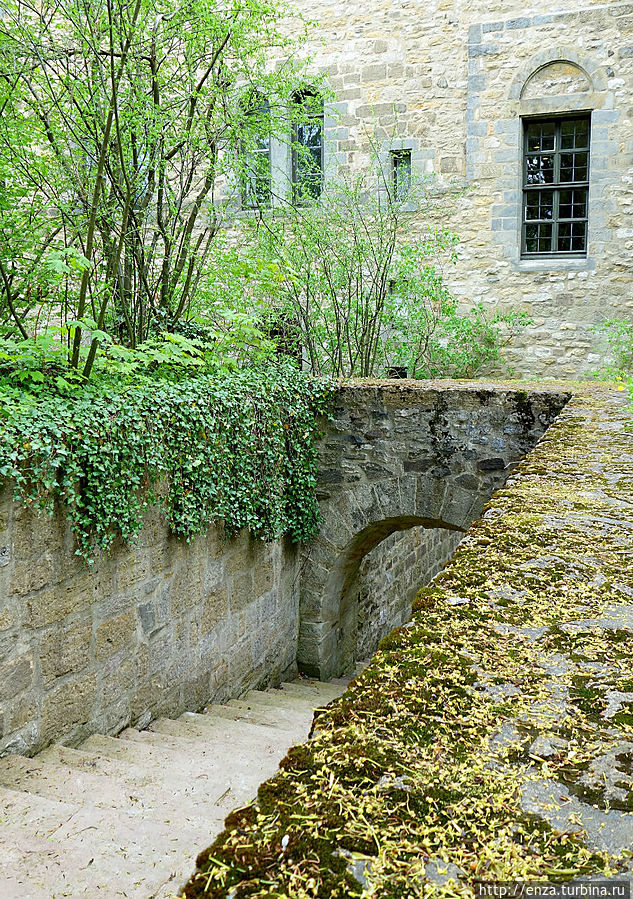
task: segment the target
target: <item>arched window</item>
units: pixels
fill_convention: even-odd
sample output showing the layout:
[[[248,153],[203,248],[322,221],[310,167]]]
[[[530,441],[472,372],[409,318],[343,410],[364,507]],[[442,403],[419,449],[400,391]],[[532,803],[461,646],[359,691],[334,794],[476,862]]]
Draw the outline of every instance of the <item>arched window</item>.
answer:
[[[245,105],[244,132],[242,142],[241,176],[242,186],[242,206],[249,208],[269,205],[271,201],[271,154],[270,125],[270,107],[268,101],[259,94],[253,94]]]
[[[526,80],[521,91],[521,104],[532,113],[523,118],[523,205],[522,256],[586,256],[587,250],[589,191],[589,166],[592,84],[587,74],[576,62],[556,58],[535,69]]]
[[[323,133],[324,114],[322,97],[313,89],[306,89],[294,95],[293,101],[292,190],[293,202],[305,202],[320,197],[323,185],[323,154],[324,150]]]

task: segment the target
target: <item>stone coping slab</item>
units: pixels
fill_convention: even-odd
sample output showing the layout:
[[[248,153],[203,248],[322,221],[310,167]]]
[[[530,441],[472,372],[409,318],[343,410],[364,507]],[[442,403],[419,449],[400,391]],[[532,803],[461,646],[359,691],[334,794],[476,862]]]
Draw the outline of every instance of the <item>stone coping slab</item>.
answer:
[[[418,594],[411,622],[384,639],[372,661],[341,698],[316,715],[312,740],[291,750],[274,778],[261,786],[255,803],[228,816],[224,833],[198,859],[198,869],[181,893],[181,897],[364,897],[471,896],[475,881],[522,879],[561,881],[581,877],[631,877],[633,869],[633,416],[625,393],[611,385],[571,385],[572,398],[551,428],[490,501],[443,572]]]

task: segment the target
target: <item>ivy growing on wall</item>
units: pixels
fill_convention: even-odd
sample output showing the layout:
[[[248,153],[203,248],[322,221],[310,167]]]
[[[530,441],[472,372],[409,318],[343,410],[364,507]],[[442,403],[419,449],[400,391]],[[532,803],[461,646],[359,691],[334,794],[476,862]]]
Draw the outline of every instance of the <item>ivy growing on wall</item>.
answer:
[[[223,521],[227,535],[245,528],[267,541],[287,534],[295,542],[310,538],[318,529],[318,507],[315,496],[316,462],[314,443],[318,415],[325,411],[332,385],[303,375],[290,362],[213,375],[207,373],[175,382],[164,381],[124,387],[87,386],[74,396],[48,395],[27,405],[4,401],[0,441],[0,475],[14,479],[16,500],[52,511],[56,502],[64,504],[76,537],[77,553],[90,560],[97,548],[108,548],[117,535],[127,541],[141,529],[144,510],[151,504],[160,505],[173,532],[188,539],[206,530],[212,521]]]

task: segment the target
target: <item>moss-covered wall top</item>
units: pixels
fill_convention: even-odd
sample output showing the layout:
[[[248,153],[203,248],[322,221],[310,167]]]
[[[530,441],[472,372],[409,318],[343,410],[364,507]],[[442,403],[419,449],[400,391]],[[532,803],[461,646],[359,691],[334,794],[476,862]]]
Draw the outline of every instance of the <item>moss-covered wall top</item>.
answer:
[[[343,697],[317,716],[312,741],[291,750],[276,777],[262,786],[256,803],[233,814],[215,844],[198,858],[199,869],[182,894],[187,897],[306,897],[472,895],[473,880],[513,879],[562,880],[584,875],[632,876],[633,823],[633,437],[630,412],[622,392],[594,387],[578,389],[562,415],[494,497],[435,583],[419,592],[412,622],[384,640],[376,656]]]
[[[348,589],[363,557],[391,533],[417,525],[463,532],[477,519],[494,490],[504,483],[513,466],[531,449],[570,398],[570,391],[553,386],[474,382],[406,381],[347,382],[336,391],[318,448],[317,492],[322,522],[316,537],[307,545],[302,564],[298,663],[302,671],[326,679],[353,670],[353,648],[347,640],[353,632],[354,609]]]

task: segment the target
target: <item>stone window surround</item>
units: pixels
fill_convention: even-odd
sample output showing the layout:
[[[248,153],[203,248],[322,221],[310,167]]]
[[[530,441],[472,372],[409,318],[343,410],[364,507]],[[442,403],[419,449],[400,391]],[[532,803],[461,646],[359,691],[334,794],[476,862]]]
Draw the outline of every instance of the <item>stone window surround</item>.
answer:
[[[285,118],[288,124],[286,137],[271,134],[269,150],[271,185],[271,201],[266,207],[283,207],[292,193],[293,162],[292,157],[292,119],[289,105],[285,111]],[[325,101],[323,112],[323,184],[336,172],[337,160],[332,148],[336,145],[333,139],[337,125],[335,104]],[[231,217],[248,218],[258,213],[256,208],[244,205],[240,191],[234,189],[229,192],[229,198],[231,208]],[[306,84],[303,90],[310,90],[312,85]]]
[[[324,185],[338,177],[339,167],[346,164],[346,154],[337,151],[338,141],[347,137],[348,130],[341,127],[339,119],[347,110],[347,104],[326,100],[324,104],[323,129],[323,181]],[[280,208],[284,206],[291,195],[292,179],[291,117],[289,108],[286,115],[288,123],[288,138],[284,139],[278,135],[271,136],[270,147],[270,154],[272,207]],[[419,139],[406,137],[394,137],[380,143],[377,155],[377,164],[387,175],[391,173],[391,155],[400,151],[409,151],[411,155],[412,185],[420,176],[433,176],[435,151],[420,144]],[[239,218],[248,218],[255,214],[257,210],[242,205],[240,196],[237,194],[232,198],[236,208],[230,214]],[[412,200],[401,205],[404,212],[417,212],[418,204]]]
[[[473,25],[469,30],[469,67],[467,112],[466,183],[476,182],[481,175],[481,167],[484,163],[483,148],[490,123],[501,140],[501,148],[496,159],[504,164],[503,176],[497,178],[498,201],[493,205],[491,221],[494,242],[500,246],[512,270],[525,272],[572,271],[586,271],[595,269],[602,247],[612,239],[611,230],[607,227],[604,203],[606,186],[609,180],[608,160],[615,150],[610,128],[619,120],[619,112],[614,109],[614,95],[608,88],[603,68],[586,56],[569,47],[557,46],[538,53],[517,73],[510,86],[502,114],[491,122],[481,120],[478,115],[481,101],[487,86],[487,73],[482,62],[487,55],[497,55],[498,45],[489,43],[496,33],[506,29],[524,31],[531,28],[573,18],[573,12]],[[587,256],[583,258],[543,257],[532,259],[521,258],[522,186],[522,138],[524,117],[556,115],[570,112],[588,112],[591,117],[591,159]],[[561,61],[571,63],[583,71],[592,87],[591,92],[536,99],[522,99],[522,91],[533,75],[548,64]]]
[[[414,186],[418,177],[429,169],[429,161],[435,155],[420,147],[420,142],[416,138],[396,137],[391,139],[383,141],[380,145],[377,157],[378,170],[383,172],[389,184],[393,184],[392,179],[393,154],[403,151],[408,151],[411,155],[411,185]],[[417,202],[412,199],[401,204],[400,208],[405,212],[416,212],[418,208]]]

